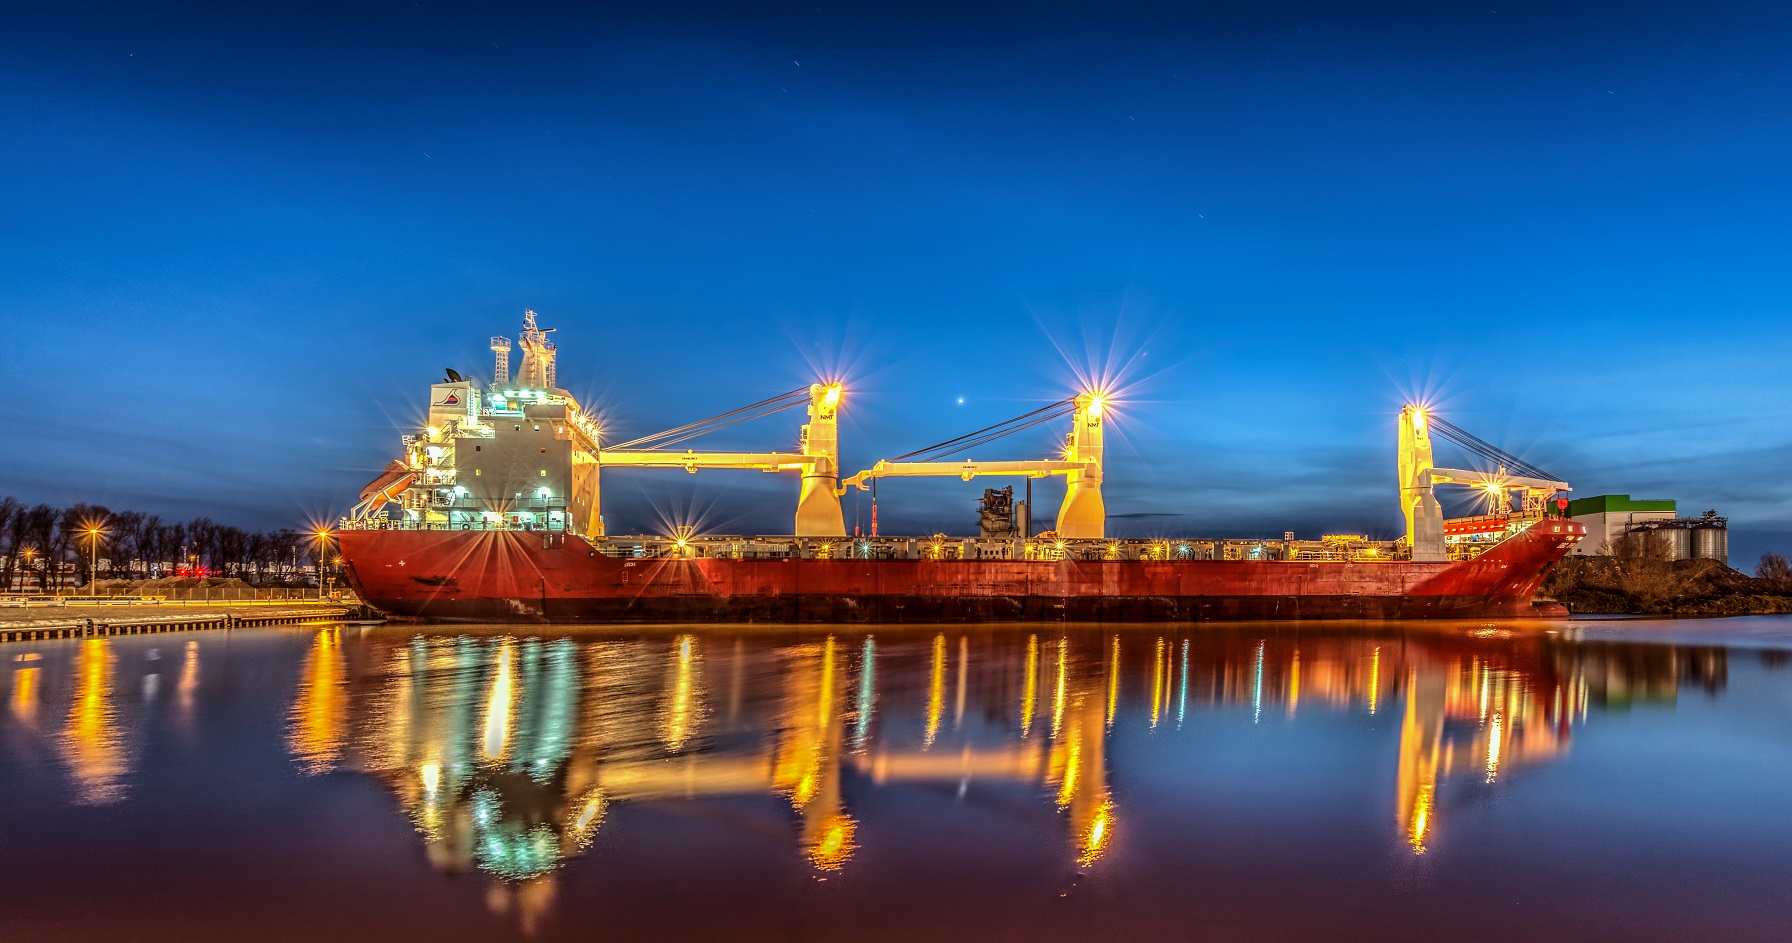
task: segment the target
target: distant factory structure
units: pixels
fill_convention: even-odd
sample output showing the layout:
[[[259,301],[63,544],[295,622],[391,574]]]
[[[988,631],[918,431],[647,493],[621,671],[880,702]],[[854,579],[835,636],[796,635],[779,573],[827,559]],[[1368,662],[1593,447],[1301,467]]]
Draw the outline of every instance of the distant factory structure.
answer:
[[[1727,565],[1727,519],[1710,510],[1697,517],[1679,517],[1674,500],[1637,500],[1628,495],[1602,495],[1572,500],[1568,506],[1568,517],[1587,526],[1587,538],[1572,549],[1574,555],[1590,555],[1614,552],[1625,538],[1632,536],[1656,542],[1670,559],[1711,558]]]

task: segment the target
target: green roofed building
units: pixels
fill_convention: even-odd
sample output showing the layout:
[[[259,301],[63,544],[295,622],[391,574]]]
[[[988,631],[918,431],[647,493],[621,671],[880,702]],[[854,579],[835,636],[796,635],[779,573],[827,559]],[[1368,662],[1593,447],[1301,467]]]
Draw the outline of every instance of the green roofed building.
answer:
[[[1677,511],[1675,500],[1645,500],[1633,499],[1628,495],[1602,495],[1571,500],[1568,510],[1570,518],[1578,518],[1583,515],[1600,513],[1667,512],[1671,514]]]
[[[1575,545],[1572,553],[1585,555],[1607,552],[1611,543],[1641,525],[1658,521],[1674,521],[1677,516],[1675,500],[1637,500],[1628,495],[1601,495],[1571,500],[1568,507],[1568,516],[1587,527],[1587,537]]]

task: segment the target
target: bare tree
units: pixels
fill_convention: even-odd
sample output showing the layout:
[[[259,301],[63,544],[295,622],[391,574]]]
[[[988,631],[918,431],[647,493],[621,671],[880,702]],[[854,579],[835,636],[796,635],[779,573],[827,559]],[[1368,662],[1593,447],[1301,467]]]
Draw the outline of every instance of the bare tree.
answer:
[[[114,515],[110,527],[112,542],[112,570],[115,578],[130,578],[136,575],[136,563],[143,555],[143,526],[146,516],[136,511],[123,511]]]
[[[76,565],[83,580],[91,572],[94,547],[86,528],[96,524],[104,528],[97,548],[100,559],[109,559],[111,573],[118,578],[174,575],[172,566],[200,566],[213,575],[230,575],[256,582],[283,572],[303,574],[312,561],[314,540],[293,529],[256,533],[201,517],[187,522],[165,522],[157,516],[128,511],[114,513],[99,505],[77,504],[63,509],[41,504],[28,507],[12,497],[0,496],[0,590],[12,587],[16,578],[21,588],[44,592],[70,562]]]
[[[48,505],[40,504],[23,511],[19,525],[21,529],[21,552],[36,556],[35,573],[27,575],[35,577],[35,591],[42,592],[47,589],[48,574],[53,572],[57,561],[53,556],[56,525],[59,515],[58,510]]]
[[[1763,554],[1755,570],[1756,577],[1774,584],[1775,588],[1781,592],[1792,591],[1792,561],[1782,554],[1769,552]]]
[[[24,510],[21,504],[14,497],[0,497],[0,592],[9,591],[13,583],[19,548],[18,532],[15,528],[15,523]]]

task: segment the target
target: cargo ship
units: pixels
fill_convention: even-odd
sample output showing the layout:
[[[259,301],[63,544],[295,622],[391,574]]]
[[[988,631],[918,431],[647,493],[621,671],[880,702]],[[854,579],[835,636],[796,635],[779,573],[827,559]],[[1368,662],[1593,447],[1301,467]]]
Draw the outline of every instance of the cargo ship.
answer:
[[[396,619],[486,622],[934,622],[1047,620],[1141,622],[1220,620],[1538,619],[1566,616],[1563,607],[1534,598],[1548,570],[1585,537],[1585,527],[1565,518],[1567,484],[1414,405],[1403,408],[1397,424],[1400,495],[1407,534],[1389,542],[1353,535],[1271,539],[1149,539],[1108,537],[1102,491],[1104,426],[1113,403],[1102,390],[1087,391],[1007,421],[878,463],[847,478],[840,475],[838,421],[846,393],[839,383],[819,383],[646,437],[606,445],[598,421],[556,384],[557,345],[529,311],[519,338],[493,337],[494,379],[485,385],[451,370],[430,389],[428,424],[402,437],[403,455],[366,487],[336,533],[348,580],[365,603]],[[798,480],[793,531],[789,535],[608,534],[601,509],[602,472],[620,468],[749,469],[785,474]],[[985,489],[975,536],[894,536],[878,533],[875,484],[885,477],[1021,477],[1029,498],[1016,501],[1013,487]],[[795,451],[729,452],[674,448],[708,433],[799,407],[808,411]],[[1024,429],[1062,420],[1070,422],[1061,456],[1046,460],[980,461],[957,457]],[[1030,495],[1033,479],[1063,476],[1064,496],[1051,529],[1034,533]],[[1446,520],[1434,489],[1441,485],[1469,486],[1482,495],[1489,513]],[[1434,432],[1494,467],[1490,472],[1443,468],[1432,461]],[[870,532],[848,534],[840,498],[854,487],[873,495]],[[512,378],[509,354],[520,347],[522,364]]]

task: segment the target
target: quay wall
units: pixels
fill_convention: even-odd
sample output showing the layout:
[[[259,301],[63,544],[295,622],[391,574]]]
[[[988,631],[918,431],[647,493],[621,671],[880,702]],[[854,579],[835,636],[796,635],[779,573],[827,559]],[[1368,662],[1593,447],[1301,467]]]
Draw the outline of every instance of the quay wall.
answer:
[[[70,615],[43,618],[0,620],[0,643],[212,630],[339,621],[350,616],[351,609],[343,606],[317,606],[301,608],[266,608],[169,614],[134,612],[114,614]]]

